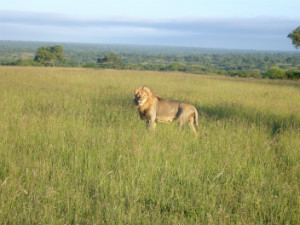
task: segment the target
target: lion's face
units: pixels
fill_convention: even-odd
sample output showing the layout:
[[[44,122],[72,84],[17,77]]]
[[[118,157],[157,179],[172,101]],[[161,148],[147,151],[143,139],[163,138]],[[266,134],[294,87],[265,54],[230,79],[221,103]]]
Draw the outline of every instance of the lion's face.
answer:
[[[137,106],[142,106],[147,102],[149,98],[149,94],[147,90],[143,87],[141,88],[139,88],[135,90],[134,95],[134,104]]]

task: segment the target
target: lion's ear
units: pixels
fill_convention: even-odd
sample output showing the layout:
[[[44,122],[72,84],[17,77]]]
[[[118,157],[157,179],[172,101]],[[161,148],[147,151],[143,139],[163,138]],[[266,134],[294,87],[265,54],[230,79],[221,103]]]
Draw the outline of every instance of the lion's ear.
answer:
[[[136,95],[139,91],[140,88],[138,88],[134,90],[134,95]]]
[[[152,91],[150,90],[151,89],[145,86],[143,86],[143,90],[144,90],[150,98],[152,95]]]
[[[145,90],[145,91],[150,93],[151,91],[147,86],[143,86],[143,90]]]

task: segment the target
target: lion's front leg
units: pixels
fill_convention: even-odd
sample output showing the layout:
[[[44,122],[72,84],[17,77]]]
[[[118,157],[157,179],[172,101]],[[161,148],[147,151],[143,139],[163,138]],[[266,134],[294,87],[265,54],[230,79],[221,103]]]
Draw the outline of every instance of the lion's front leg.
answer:
[[[156,126],[156,122],[154,121],[147,121],[146,124],[146,129],[149,131],[154,131]]]
[[[147,121],[146,126],[147,130],[152,131],[154,131],[156,126],[156,109],[154,108],[152,108],[151,112],[150,110],[147,116]]]

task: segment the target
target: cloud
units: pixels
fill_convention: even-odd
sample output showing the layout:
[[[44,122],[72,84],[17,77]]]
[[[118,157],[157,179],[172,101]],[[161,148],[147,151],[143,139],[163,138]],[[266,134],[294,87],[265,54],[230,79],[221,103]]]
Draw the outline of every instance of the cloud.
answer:
[[[0,11],[0,28],[1,30],[0,39],[5,40],[24,40],[47,41],[83,42],[104,43],[139,44],[187,46],[217,48],[247,49],[268,50],[293,50],[292,46],[290,42],[286,37],[288,33],[298,26],[298,19],[284,18],[269,18],[265,17],[249,18],[181,18],[157,20],[152,19],[128,17],[108,18],[93,18],[59,15],[61,14],[52,14],[6,11]]]

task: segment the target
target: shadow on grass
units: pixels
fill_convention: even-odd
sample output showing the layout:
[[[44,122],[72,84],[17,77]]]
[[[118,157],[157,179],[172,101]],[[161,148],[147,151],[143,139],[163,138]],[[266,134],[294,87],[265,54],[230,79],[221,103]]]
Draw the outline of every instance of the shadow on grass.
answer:
[[[229,104],[223,103],[221,104],[213,105],[195,106],[198,110],[200,116],[204,115],[215,120],[233,119],[245,121],[249,123],[253,123],[259,126],[267,126],[270,130],[273,135],[275,135],[287,129],[300,129],[300,120],[297,116],[292,114],[288,115],[282,115],[278,113],[274,112],[263,112],[250,108],[246,108],[240,105],[236,104]]]

